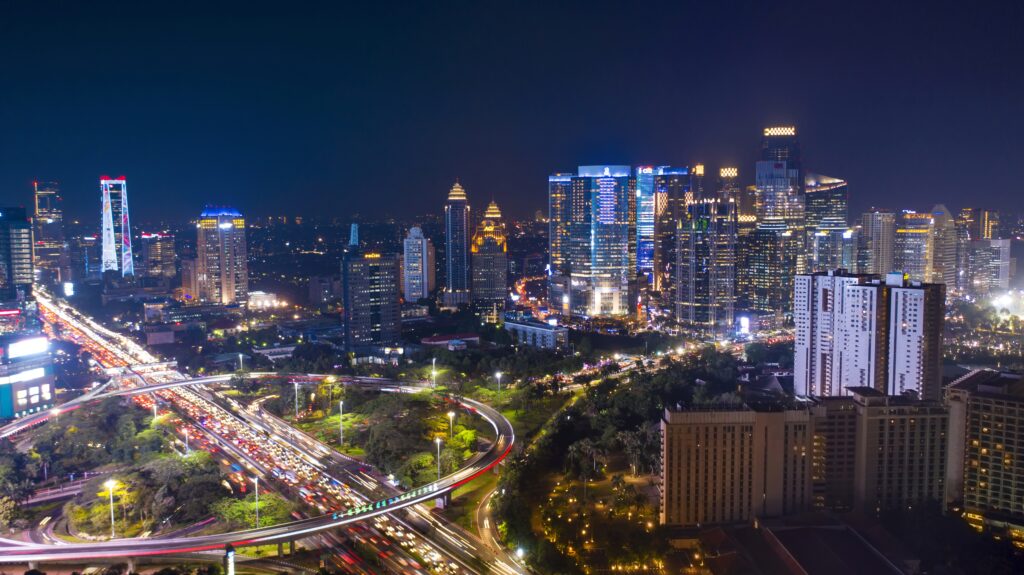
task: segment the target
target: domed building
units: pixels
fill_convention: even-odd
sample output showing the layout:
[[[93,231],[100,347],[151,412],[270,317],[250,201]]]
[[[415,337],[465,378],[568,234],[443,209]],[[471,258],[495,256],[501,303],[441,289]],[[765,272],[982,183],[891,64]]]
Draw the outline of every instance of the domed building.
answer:
[[[500,323],[504,313],[507,294],[508,259],[507,254],[507,234],[500,210],[493,200],[488,206],[474,233],[470,246],[472,265],[472,295],[474,307],[485,322],[492,323]]]

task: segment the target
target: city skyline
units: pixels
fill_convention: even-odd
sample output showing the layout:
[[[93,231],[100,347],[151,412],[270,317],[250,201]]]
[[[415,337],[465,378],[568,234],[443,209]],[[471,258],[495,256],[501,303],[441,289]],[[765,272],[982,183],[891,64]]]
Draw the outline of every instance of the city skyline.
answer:
[[[762,8],[735,15],[715,6],[607,10],[546,6],[538,20],[526,10],[499,15],[453,7],[351,15],[330,9],[285,16],[294,26],[278,27],[276,12],[213,10],[198,21],[187,11],[157,15],[152,7],[67,7],[77,17],[47,22],[49,43],[44,50],[25,36],[44,22],[40,7],[13,8],[4,42],[6,75],[20,79],[0,100],[9,113],[0,147],[0,190],[16,204],[29,206],[32,181],[61,181],[68,214],[81,220],[92,211],[96,177],[103,173],[123,173],[132,179],[137,218],[186,217],[216,189],[223,202],[256,214],[404,216],[426,212],[456,177],[483,197],[498,200],[509,218],[525,217],[544,204],[544,177],[553,172],[592,164],[739,166],[739,183],[751,184],[758,142],[750,135],[762,125],[795,124],[800,128],[808,165],[850,181],[851,211],[858,214],[871,206],[926,209],[937,202],[956,207],[965,195],[993,209],[1014,209],[999,199],[1017,187],[1012,160],[1022,152],[1014,98],[1022,80],[1003,71],[1019,68],[1024,51],[1012,49],[1015,12],[933,9],[925,28],[912,7],[888,6],[883,19],[867,6],[798,11]],[[96,98],[105,76],[94,72],[98,64],[120,79],[117,99]],[[775,66],[752,56],[765,30],[772,30]],[[595,41],[622,19],[647,21],[608,43]],[[377,25],[345,32],[353,21],[381,22],[387,16],[394,29],[385,48]],[[111,23],[119,28],[119,43],[96,40],[93,31]],[[540,96],[539,86],[561,86],[567,97]],[[505,46],[521,33],[534,40],[522,49]],[[722,33],[689,22],[727,23]],[[659,90],[633,90],[646,76]],[[158,210],[154,201],[164,196],[180,200]],[[794,81],[773,81],[780,65]],[[378,203],[382,188],[399,202]],[[292,78],[312,88],[300,89],[281,78]],[[321,71],[332,66],[339,72],[326,79]],[[824,18],[844,26],[816,26]],[[593,97],[571,98],[577,90]],[[864,46],[865,33],[877,41]],[[119,137],[100,137],[113,129]]]

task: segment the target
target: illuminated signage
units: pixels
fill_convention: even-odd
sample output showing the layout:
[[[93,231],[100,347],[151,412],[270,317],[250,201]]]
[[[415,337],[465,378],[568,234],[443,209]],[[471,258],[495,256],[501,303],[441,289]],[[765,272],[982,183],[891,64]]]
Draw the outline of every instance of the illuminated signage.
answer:
[[[23,382],[30,381],[42,378],[46,375],[44,368],[40,367],[9,375],[11,376],[0,377],[0,385],[4,385]]]
[[[772,127],[764,128],[764,136],[796,136],[796,130],[795,126],[776,126]]]
[[[41,354],[47,352],[49,348],[49,340],[45,337],[35,337],[13,342],[8,347],[7,354],[9,359]]]
[[[738,177],[738,168],[734,167],[724,167],[720,169],[720,178],[733,178]]]

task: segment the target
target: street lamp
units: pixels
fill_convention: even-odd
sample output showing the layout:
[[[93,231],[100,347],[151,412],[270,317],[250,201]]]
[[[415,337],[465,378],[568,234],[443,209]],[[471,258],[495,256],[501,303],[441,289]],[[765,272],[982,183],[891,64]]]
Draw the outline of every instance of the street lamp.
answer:
[[[454,411],[449,411],[447,414],[450,424],[450,439],[454,438],[453,437],[453,428],[455,413]]]
[[[495,376],[497,384],[497,390],[500,394],[501,388],[501,379],[502,375],[503,375],[501,371],[496,371]]]
[[[239,372],[243,371],[243,355],[242,353],[238,353],[239,367]]]
[[[295,420],[298,421],[298,382],[293,380],[294,392],[294,402]]]
[[[254,476],[255,491],[256,511],[256,515],[255,520],[256,524],[255,526],[258,530],[259,526],[259,480],[259,476]]]
[[[523,548],[519,547],[516,551],[516,555],[517,559],[522,560],[524,556],[525,552]]]
[[[115,539],[115,528],[114,523],[115,519],[114,514],[114,508],[113,491],[117,484],[116,480],[110,479],[105,482],[104,485],[107,489],[109,494],[110,516],[111,524],[111,539]]]
[[[436,437],[435,441],[437,449],[437,470],[438,482],[441,478],[441,471],[440,452],[442,441],[441,437]]]
[[[431,372],[432,380],[432,387],[436,387],[436,357],[432,358],[432,368]]]
[[[339,449],[341,449],[343,445],[343,435],[344,431],[343,422],[343,400],[339,400]]]

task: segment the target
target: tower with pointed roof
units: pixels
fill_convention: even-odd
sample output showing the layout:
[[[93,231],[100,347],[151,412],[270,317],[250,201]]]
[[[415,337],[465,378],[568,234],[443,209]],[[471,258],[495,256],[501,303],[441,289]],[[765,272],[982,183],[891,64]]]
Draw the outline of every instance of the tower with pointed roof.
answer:
[[[457,180],[450,190],[445,205],[445,287],[442,296],[444,307],[457,307],[470,302],[470,256],[469,252],[470,230],[470,208],[465,190]]]
[[[489,323],[500,323],[504,313],[507,294],[507,275],[508,269],[507,246],[507,234],[500,210],[496,202],[491,201],[473,235],[471,245],[472,281],[472,300],[475,308],[483,320]]]

